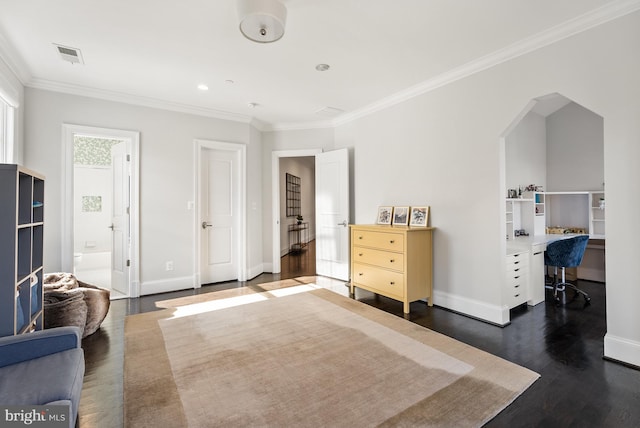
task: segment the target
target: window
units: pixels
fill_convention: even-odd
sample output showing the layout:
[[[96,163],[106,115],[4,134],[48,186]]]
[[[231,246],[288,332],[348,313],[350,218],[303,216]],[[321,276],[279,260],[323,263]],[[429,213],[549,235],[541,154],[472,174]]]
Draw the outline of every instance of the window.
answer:
[[[13,159],[13,138],[14,114],[13,111],[15,110],[0,97],[0,163],[10,163]]]

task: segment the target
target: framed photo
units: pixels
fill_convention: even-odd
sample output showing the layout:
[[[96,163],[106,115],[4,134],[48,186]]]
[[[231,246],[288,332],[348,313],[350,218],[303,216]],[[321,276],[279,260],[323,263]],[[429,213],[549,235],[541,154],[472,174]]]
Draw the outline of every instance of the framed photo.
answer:
[[[426,227],[428,223],[429,210],[429,206],[425,206],[421,207],[411,207],[411,211],[409,225],[412,226],[419,226]]]
[[[399,207],[394,207],[393,212],[393,225],[402,225],[406,226],[408,224],[409,216],[409,206],[401,206]]]
[[[392,221],[393,207],[389,206],[380,206],[378,209],[378,214],[376,223],[379,224],[383,224],[390,225]]]

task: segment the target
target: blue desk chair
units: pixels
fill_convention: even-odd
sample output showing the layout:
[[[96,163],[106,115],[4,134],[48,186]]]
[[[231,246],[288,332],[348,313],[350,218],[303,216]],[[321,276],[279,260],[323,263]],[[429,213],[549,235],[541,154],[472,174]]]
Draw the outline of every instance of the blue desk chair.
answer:
[[[576,267],[581,264],[587,244],[589,239],[589,235],[579,235],[574,237],[560,240],[548,244],[545,254],[545,264],[554,267],[554,276],[552,285],[547,285],[546,288],[553,289],[554,299],[559,303],[558,291],[563,292],[568,287],[574,290],[578,294],[582,294],[585,300],[585,304],[589,304],[591,299],[587,293],[579,289],[573,284],[566,282],[565,277],[565,268]],[[558,268],[561,268],[561,281],[558,281]]]

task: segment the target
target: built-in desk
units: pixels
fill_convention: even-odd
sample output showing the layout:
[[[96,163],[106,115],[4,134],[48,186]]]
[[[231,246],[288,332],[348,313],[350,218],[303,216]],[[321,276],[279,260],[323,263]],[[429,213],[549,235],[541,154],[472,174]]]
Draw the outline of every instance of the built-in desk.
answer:
[[[575,234],[546,234],[520,237],[508,240],[506,248],[506,271],[507,279],[504,292],[506,305],[511,309],[525,302],[532,306],[545,301],[545,276],[544,253],[548,244],[555,241],[576,236]]]

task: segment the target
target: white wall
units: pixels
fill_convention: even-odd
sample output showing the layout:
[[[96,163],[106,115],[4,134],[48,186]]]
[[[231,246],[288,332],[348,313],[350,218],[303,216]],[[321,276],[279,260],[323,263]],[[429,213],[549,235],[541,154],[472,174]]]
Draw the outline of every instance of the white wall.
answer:
[[[261,245],[260,168],[261,151],[259,135],[247,124],[185,114],[28,88],[25,92],[25,164],[46,175],[45,246],[45,271],[55,271],[61,268],[62,193],[64,172],[62,168],[63,152],[61,133],[63,123],[140,131],[140,270],[142,294],[192,287],[194,279],[194,217],[197,210],[187,210],[187,201],[194,201],[194,139],[203,139],[247,144],[247,166],[248,172],[247,195],[248,217],[247,221],[248,271],[254,273],[262,269],[262,255],[252,249]],[[174,261],[174,271],[165,271],[165,261]]]
[[[112,220],[112,176],[111,169],[107,167],[94,167],[74,166],[74,252],[84,253],[103,252],[110,252],[112,231],[108,228]],[[101,212],[88,212],[82,211],[82,196],[100,196],[102,203]]]
[[[548,187],[544,190],[555,191],[577,191],[602,190],[604,181],[604,148],[603,143],[604,133],[602,117],[577,104],[572,102],[547,117],[547,179]]]
[[[640,289],[627,279],[637,277],[640,247],[631,244],[628,233],[636,228],[640,199],[631,197],[640,181],[640,120],[640,86],[638,82],[640,66],[640,12],[632,14],[553,44],[464,79],[336,128],[336,147],[351,147],[354,152],[355,221],[361,223],[370,223],[377,206],[393,202],[430,204],[432,225],[436,227],[434,245],[434,303],[491,321],[500,322],[504,308],[500,288],[505,256],[504,229],[500,213],[504,208],[504,187],[500,181],[501,161],[499,137],[531,99],[554,92],[561,93],[604,117],[604,168],[607,187],[607,336],[605,343],[605,356],[640,365],[640,315],[635,306],[640,297]]]
[[[505,137],[505,165],[506,183],[505,198],[507,194],[506,189],[524,189],[527,185],[534,184],[546,190],[546,172],[547,152],[546,121],[544,117],[534,112],[528,112],[520,123],[516,125],[512,132]]]
[[[301,213],[305,222],[307,222],[309,228],[307,237],[309,241],[315,238],[315,157],[297,157],[293,158],[280,158],[280,222],[281,228],[280,239],[281,255],[289,253],[289,244],[288,225],[296,223],[296,217],[287,217],[286,204],[286,173],[294,175],[300,178],[301,188]]]

